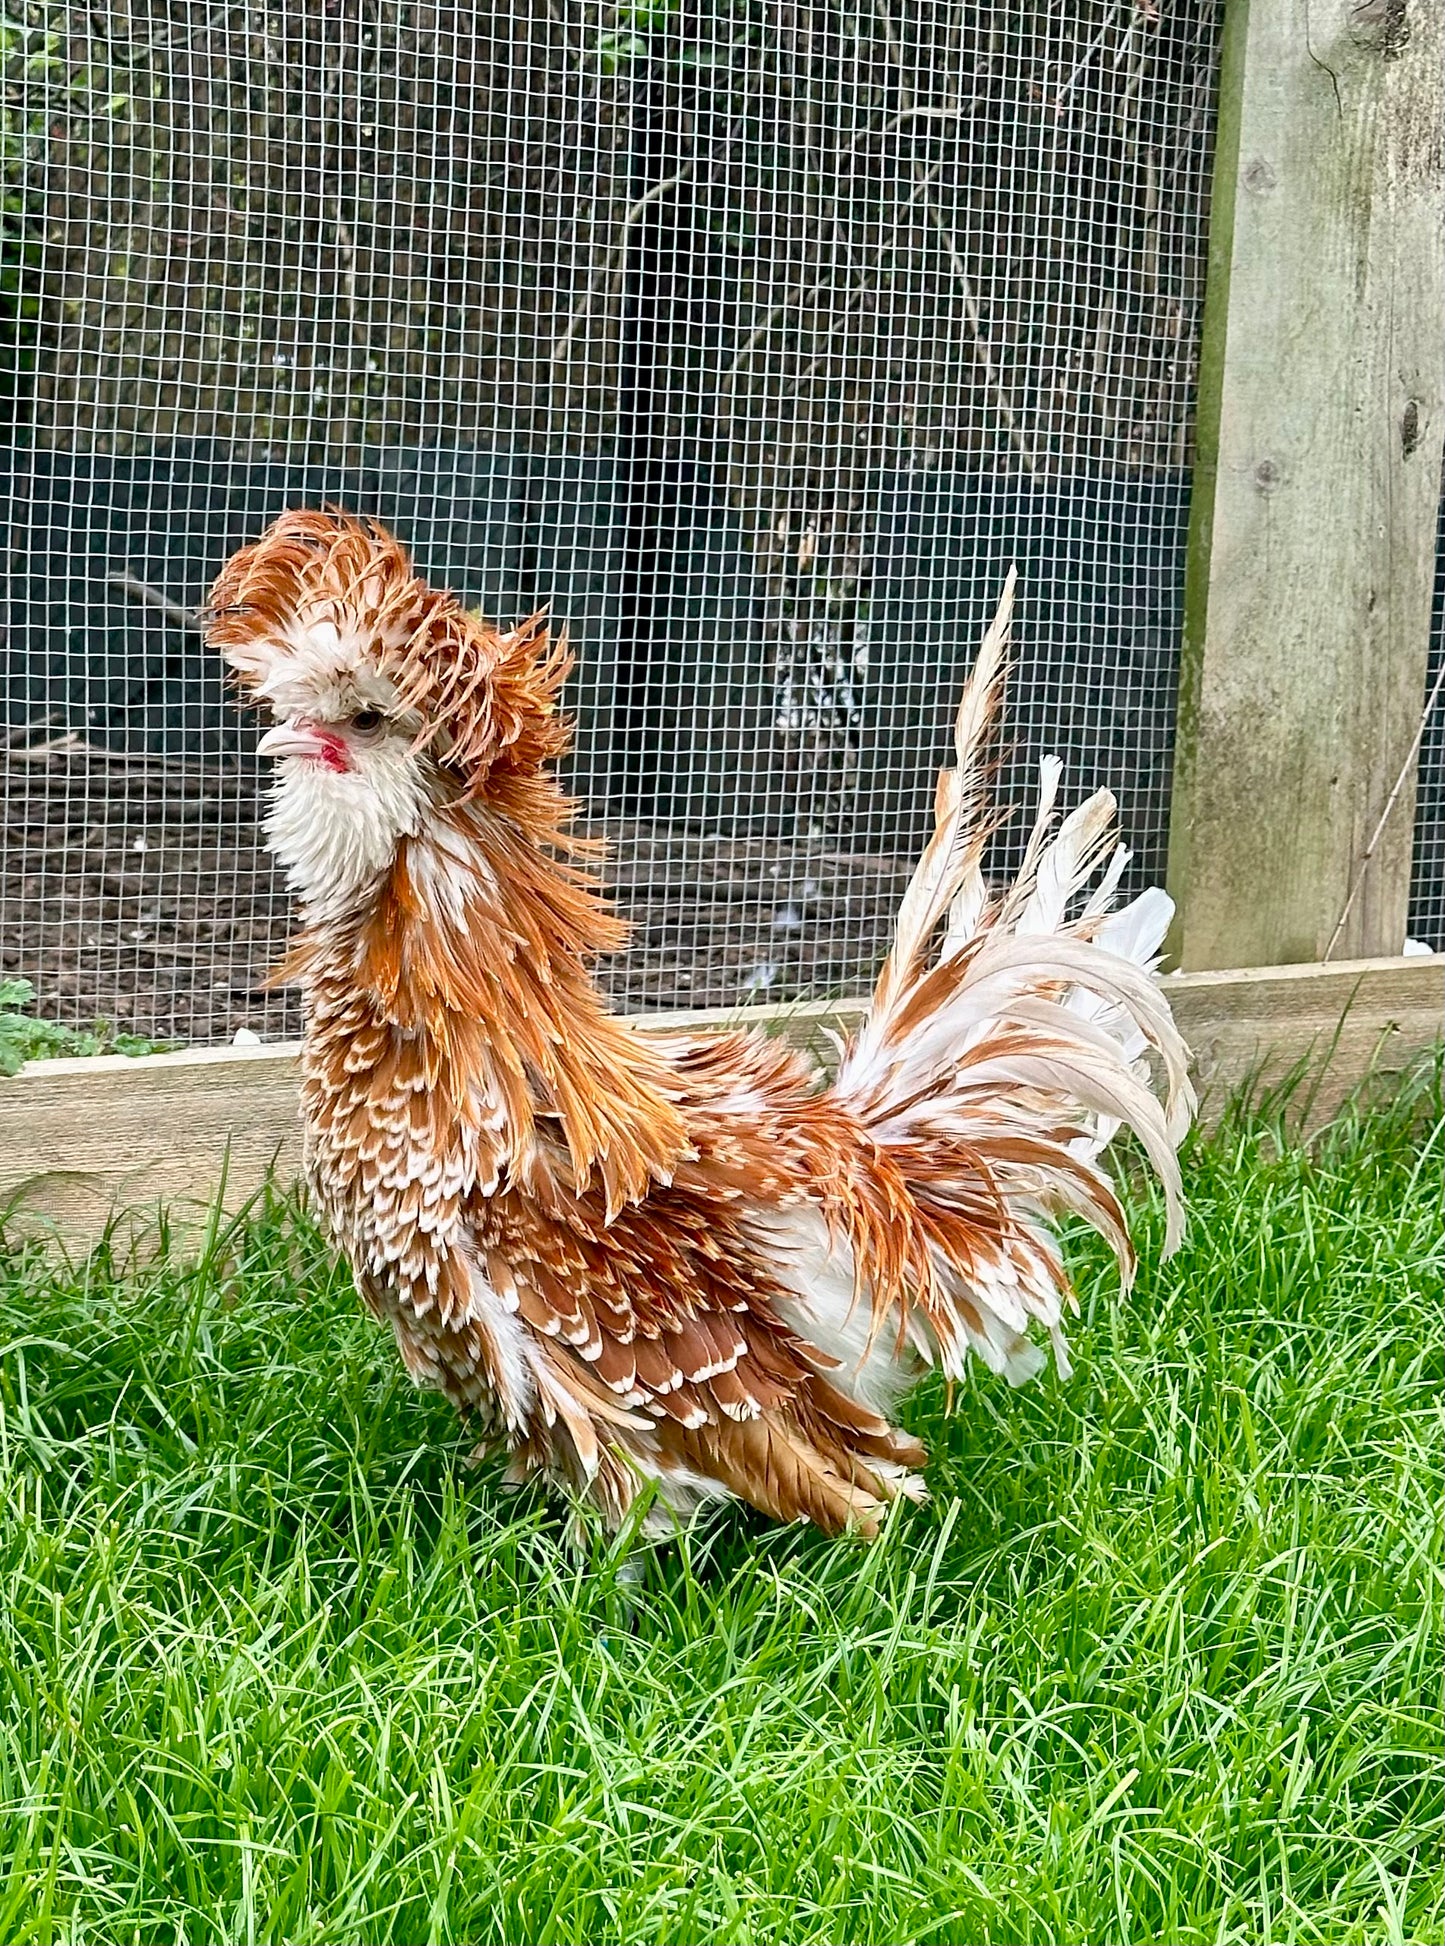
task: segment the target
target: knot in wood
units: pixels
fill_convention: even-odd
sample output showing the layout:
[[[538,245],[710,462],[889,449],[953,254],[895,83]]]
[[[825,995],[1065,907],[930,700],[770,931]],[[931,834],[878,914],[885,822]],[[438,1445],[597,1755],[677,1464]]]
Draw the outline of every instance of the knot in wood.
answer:
[[[1379,54],[1383,60],[1392,61],[1401,57],[1410,41],[1412,29],[1408,11],[1408,0],[1361,0],[1352,13],[1352,38],[1356,45]]]

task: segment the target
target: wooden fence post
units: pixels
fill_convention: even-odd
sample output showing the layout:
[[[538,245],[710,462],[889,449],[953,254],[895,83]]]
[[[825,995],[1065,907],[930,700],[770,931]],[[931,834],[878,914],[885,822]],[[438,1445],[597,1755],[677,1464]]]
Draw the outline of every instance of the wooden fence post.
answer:
[[[1168,876],[1181,910],[1174,944],[1187,970],[1398,954],[1404,941],[1415,795],[1412,748],[1421,716],[1445,419],[1445,6],[1432,0],[1227,0]]]

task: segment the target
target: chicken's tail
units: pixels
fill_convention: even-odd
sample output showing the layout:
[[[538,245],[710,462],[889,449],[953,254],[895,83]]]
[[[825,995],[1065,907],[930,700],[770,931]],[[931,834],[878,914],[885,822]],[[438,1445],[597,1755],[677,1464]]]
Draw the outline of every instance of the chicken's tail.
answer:
[[[989,890],[982,867],[992,830],[989,745],[1004,683],[1015,577],[1012,571],[964,692],[955,730],[956,765],[939,776],[934,832],[901,903],[894,940],[865,1023],[843,1056],[835,1089],[902,1172],[919,1217],[932,1276],[901,1322],[916,1349],[957,1376],[972,1348],[991,1367],[1021,1381],[1040,1367],[1044,1355],[1027,1337],[1033,1322],[1050,1334],[1060,1368],[1067,1370],[1060,1316],[1072,1297],[1049,1220],[1069,1211],[1091,1223],[1114,1247],[1126,1285],[1135,1263],[1122,1211],[1099,1157],[1121,1124],[1133,1130],[1162,1182],[1167,1205],[1166,1250],[1178,1242],[1184,1221],[1176,1151],[1195,1109],[1184,1047],[1154,973],[1173,903],[1156,887],[1116,912],[1113,898],[1129,854],[1116,838],[1114,797],[1103,789],[1054,825],[1061,764],[1048,756],[1040,764],[1039,806],[1017,876],[1006,889]]]

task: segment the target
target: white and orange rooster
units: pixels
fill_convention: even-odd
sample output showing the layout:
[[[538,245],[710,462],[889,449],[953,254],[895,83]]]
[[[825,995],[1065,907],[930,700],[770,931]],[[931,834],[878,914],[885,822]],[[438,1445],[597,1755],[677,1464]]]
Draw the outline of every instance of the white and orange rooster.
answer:
[[[1134,1261],[1118,1200],[1097,1159],[1119,1124],[1134,1129],[1165,1186],[1171,1248],[1181,1225],[1176,1149],[1194,1109],[1184,1050],[1152,971],[1172,908],[1160,890],[1109,911],[1126,854],[1113,840],[1113,798],[1101,791],[1053,829],[1058,761],[1042,764],[1041,804],[1016,883],[993,896],[981,870],[989,830],[987,744],[1004,677],[1013,576],[962,697],[955,766],[939,778],[936,831],[908,888],[869,1014],[830,1080],[804,1055],[757,1032],[663,1039],[640,1035],[610,1011],[589,969],[623,942],[551,767],[569,743],[556,698],[570,663],[539,617],[501,635],[417,578],[403,548],[375,523],[309,510],[289,514],[227,564],[214,589],[210,634],[250,696],[278,718],[259,748],[279,760],[268,836],[300,899],[301,932],[279,975],[304,989],[303,1107],[307,1180],[325,1223],[417,1383],[441,1388],[511,1460],[511,1479],[542,1473],[619,1524],[646,1486],[653,1529],[731,1495],[776,1518],[873,1533],[886,1502],[920,1495],[921,1445],[892,1422],[895,1404],[930,1365],[958,1379],[972,1354],[1018,1383],[1044,1363],[1036,1326],[1067,1373],[1062,1316],[1073,1301],[1051,1220],[1073,1212],[1109,1239],[1127,1281]]]

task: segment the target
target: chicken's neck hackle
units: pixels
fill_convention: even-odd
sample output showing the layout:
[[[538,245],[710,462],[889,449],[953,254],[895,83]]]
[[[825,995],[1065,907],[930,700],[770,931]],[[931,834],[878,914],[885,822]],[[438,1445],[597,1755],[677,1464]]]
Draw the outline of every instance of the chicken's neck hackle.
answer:
[[[617,948],[625,934],[565,831],[566,803],[549,779],[535,780],[549,788],[517,793],[516,816],[461,800],[429,814],[348,913],[309,920],[278,977],[299,981],[306,997],[309,1042],[308,1087],[369,1100],[378,1072],[404,1048],[435,1104],[418,1131],[445,1146],[467,1130],[493,1150],[496,1180],[580,1194],[599,1182],[610,1211],[642,1195],[652,1181],[667,1181],[687,1147],[686,1131],[644,1043],[612,1013],[590,973],[594,955]]]

